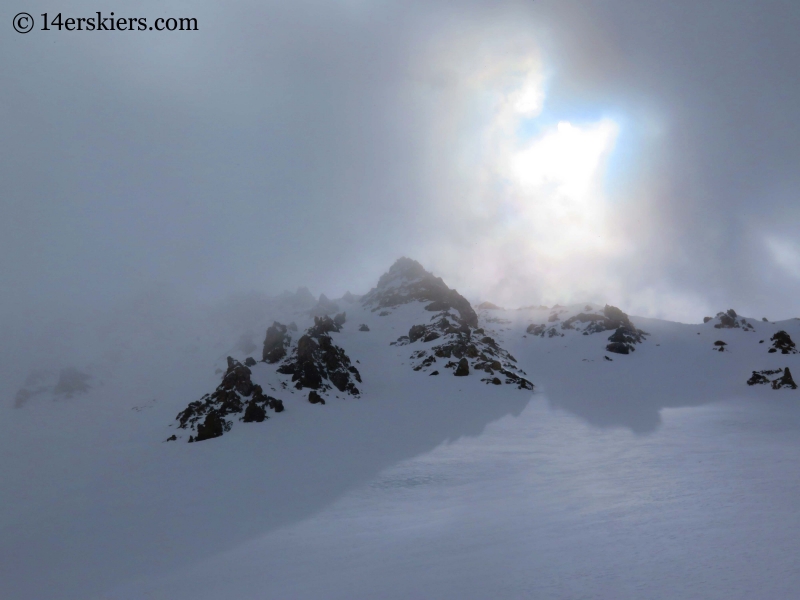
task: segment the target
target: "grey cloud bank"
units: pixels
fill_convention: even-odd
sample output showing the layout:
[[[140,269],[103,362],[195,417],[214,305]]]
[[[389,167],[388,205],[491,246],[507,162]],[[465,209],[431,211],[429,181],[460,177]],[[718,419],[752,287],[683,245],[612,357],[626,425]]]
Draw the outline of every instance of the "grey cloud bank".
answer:
[[[470,297],[514,305],[598,299],[624,306],[628,312],[695,321],[732,305],[739,313],[776,318],[795,317],[800,278],[800,247],[797,243],[800,79],[798,72],[800,7],[790,2],[612,2],[429,2],[169,3],[126,3],[126,15],[196,17],[200,31],[181,34],[14,32],[10,21],[23,6],[5,6],[0,51],[4,80],[0,96],[0,270],[4,370],[20,355],[40,357],[81,346],[86,323],[144,322],[155,331],[179,316],[254,290],[248,302],[227,301],[235,315],[250,314],[253,298],[305,285],[331,296],[367,290],[398,255],[412,256]],[[513,135],[499,146],[487,142],[505,123],[492,109],[539,70],[545,95],[540,114],[526,121],[537,134],[560,121],[589,125],[607,117],[618,120],[620,133],[607,161],[602,216],[570,231],[572,221],[538,217],[535,193],[510,191],[504,166],[482,159],[520,150]],[[553,257],[527,226],[539,222],[577,235]],[[76,15],[117,7],[73,1],[68,10]],[[604,239],[601,250],[574,247],[592,236]],[[34,12],[63,12],[66,7],[44,1]],[[74,341],[58,346],[71,326]]]

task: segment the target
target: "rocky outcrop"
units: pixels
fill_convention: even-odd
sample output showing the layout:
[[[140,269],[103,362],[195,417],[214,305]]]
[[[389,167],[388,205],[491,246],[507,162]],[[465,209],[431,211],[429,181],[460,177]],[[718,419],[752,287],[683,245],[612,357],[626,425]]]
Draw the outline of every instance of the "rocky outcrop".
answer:
[[[442,279],[428,272],[416,261],[406,258],[401,258],[381,277],[376,287],[363,297],[362,304],[374,311],[394,307],[414,301],[427,302],[426,309],[435,312],[454,310],[459,314],[458,320],[471,327],[478,328],[478,317],[469,302],[455,290],[449,288]]]
[[[551,338],[556,337],[564,337],[564,334],[562,333],[554,326],[548,328],[548,326],[544,324],[530,324],[526,330],[528,334],[534,335],[542,337],[547,337]]]
[[[610,343],[606,346],[606,350],[613,353],[622,354],[628,354],[635,350],[635,344],[642,343],[644,333],[626,326],[620,326],[608,339]]]
[[[543,337],[565,337],[563,331],[574,331],[587,335],[611,331],[615,331],[608,339],[606,349],[610,352],[621,354],[628,354],[635,350],[635,345],[642,343],[649,334],[633,325],[628,315],[618,308],[610,305],[605,305],[602,311],[590,312],[582,312],[562,320],[560,315],[564,311],[554,311],[548,319],[548,323],[530,324],[526,330],[527,334]],[[592,310],[592,306],[588,305],[583,310]]]
[[[721,352],[724,352],[727,345],[725,341],[719,340],[718,340],[714,342],[714,350]]]
[[[770,384],[772,388],[776,390],[784,388],[797,389],[797,386],[793,379],[789,367],[782,369],[753,371],[751,376],[746,383],[749,385]]]
[[[772,353],[779,352],[783,354],[797,354],[798,352],[796,345],[786,331],[781,330],[775,333],[770,339],[773,343],[767,352]]]
[[[745,331],[755,331],[753,325],[746,319],[741,317],[732,309],[728,309],[727,311],[718,313],[713,319],[704,319],[704,323],[715,321],[714,327],[718,329],[738,329],[740,328]]]
[[[780,378],[773,380],[771,385],[773,389],[780,389],[785,387],[791,389],[797,389],[797,385],[794,381],[790,372],[790,368],[786,367],[783,372],[783,374]]]
[[[278,369],[278,373],[292,375],[292,381],[297,389],[309,388],[313,390],[327,390],[334,386],[340,391],[356,396],[361,394],[353,381],[362,382],[360,374],[343,349],[335,345],[329,334],[340,330],[341,325],[327,315],[315,318],[315,322],[300,339],[290,355]]]
[[[284,358],[291,341],[287,326],[275,321],[267,330],[263,348],[263,361],[272,364],[277,362]]]
[[[533,384],[524,377],[525,373],[515,365],[516,359],[509,353],[500,347],[494,339],[485,335],[482,328],[470,328],[448,310],[433,318],[435,322],[425,325],[421,324],[412,326],[407,336],[402,336],[391,344],[401,346],[412,344],[433,344],[425,348],[414,351],[411,356],[414,371],[426,371],[441,361],[446,361],[443,368],[452,370],[454,375],[467,377],[474,372],[484,372],[489,377],[483,377],[480,381],[497,385],[504,383],[514,385],[520,389],[534,390]],[[438,369],[431,374],[438,373]]]
[[[320,404],[324,405],[325,401],[315,390],[310,390],[308,397],[308,401],[312,404]]]
[[[190,404],[176,416],[179,428],[197,432],[195,436],[190,436],[189,442],[201,441],[218,437],[231,429],[232,421],[226,418],[232,415],[244,414],[240,419],[244,422],[261,422],[267,419],[266,409],[269,408],[277,413],[284,411],[283,401],[264,394],[261,386],[252,383],[250,368],[229,356],[227,357],[228,367],[220,384],[215,391]]]
[[[361,324],[358,329],[361,332],[369,332],[370,330],[370,328],[365,324]]]

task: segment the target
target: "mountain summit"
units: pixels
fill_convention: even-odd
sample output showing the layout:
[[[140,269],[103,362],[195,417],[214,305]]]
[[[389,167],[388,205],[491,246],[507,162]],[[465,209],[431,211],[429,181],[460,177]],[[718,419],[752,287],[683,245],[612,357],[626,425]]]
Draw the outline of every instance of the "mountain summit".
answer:
[[[460,321],[473,328],[479,327],[477,315],[468,301],[455,290],[448,287],[441,278],[430,273],[417,261],[402,256],[391,266],[388,272],[381,276],[376,287],[371,290],[362,300],[362,305],[376,311],[383,308],[391,308],[411,302],[427,302],[426,311],[441,311],[452,309],[458,311]]]

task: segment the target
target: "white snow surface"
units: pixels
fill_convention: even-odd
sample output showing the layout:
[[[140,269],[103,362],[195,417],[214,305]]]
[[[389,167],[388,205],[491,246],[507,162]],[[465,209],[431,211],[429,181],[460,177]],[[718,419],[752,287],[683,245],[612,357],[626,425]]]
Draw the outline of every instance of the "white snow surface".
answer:
[[[262,423],[235,423],[223,437],[187,445],[188,432],[176,429],[175,414],[218,384],[226,356],[259,358],[264,330],[274,319],[299,325],[294,341],[312,321],[307,307],[273,306],[258,325],[257,350],[242,353],[239,335],[221,341],[215,329],[204,338],[147,340],[115,347],[116,353],[76,365],[91,376],[88,393],[53,395],[53,373],[18,383],[40,391],[15,409],[13,397],[0,406],[2,501],[0,505],[0,596],[10,599],[503,598],[604,599],[643,598],[795,598],[800,585],[800,519],[798,513],[800,446],[800,391],[745,385],[752,371],[789,366],[800,377],[800,355],[767,354],[770,336],[780,329],[800,339],[800,320],[770,323],[748,318],[755,331],[713,328],[716,321],[694,325],[631,317],[635,326],[651,334],[628,356],[605,352],[609,332],[586,335],[575,329],[553,338],[526,335],[527,325],[547,323],[552,310],[479,310],[480,326],[513,354],[536,387],[534,392],[481,383],[477,372],[460,378],[441,368],[439,377],[411,370],[411,352],[436,344],[388,345],[415,324],[430,322],[432,315],[418,301],[397,307],[384,317],[356,302],[338,299],[348,318],[342,331],[330,335],[362,372],[361,398],[327,392],[325,406],[308,404],[305,392],[281,388],[277,365],[256,364],[252,379],[284,402],[287,409]],[[561,309],[560,321],[587,310],[583,304]],[[726,352],[714,351],[715,340],[726,341]],[[176,442],[163,442],[173,432],[182,437]]]

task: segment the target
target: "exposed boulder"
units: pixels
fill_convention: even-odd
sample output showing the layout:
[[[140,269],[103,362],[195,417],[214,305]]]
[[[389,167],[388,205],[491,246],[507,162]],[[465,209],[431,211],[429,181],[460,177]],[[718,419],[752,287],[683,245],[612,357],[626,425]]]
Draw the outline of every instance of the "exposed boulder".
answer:
[[[315,391],[311,389],[308,396],[308,401],[312,404],[325,404],[325,400]]]
[[[213,410],[207,414],[203,423],[197,425],[197,434],[193,441],[197,442],[222,436],[224,431],[230,431],[230,423],[221,418],[217,411]]]
[[[772,381],[772,389],[780,389],[784,387],[791,389],[797,389],[797,385],[794,381],[791,374],[788,366],[784,370],[782,377],[779,378]]]
[[[291,341],[287,326],[275,321],[267,330],[263,348],[263,360],[268,363],[273,364],[279,361],[285,356]]]
[[[715,349],[714,347],[714,349],[720,352],[721,352],[725,351],[725,347],[727,346],[726,342],[725,342],[721,340],[718,340],[714,342]]]
[[[770,338],[773,343],[771,348],[767,351],[770,353],[774,353],[779,351],[783,354],[797,354],[798,352],[796,345],[786,331],[781,330],[777,332]]]
[[[369,332],[370,330],[370,328],[365,324],[361,324],[359,327],[359,331],[364,332]]]
[[[469,364],[466,358],[461,358],[454,372],[454,376],[469,376]]]
[[[255,400],[250,400],[246,406],[242,422],[263,422],[267,417],[268,419],[264,406],[260,405]]]
[[[340,327],[343,326],[346,321],[346,314],[347,313],[343,312],[342,313],[336,314],[333,319],[334,323]]]
[[[247,357],[244,362],[244,363],[247,367],[251,367],[256,365],[256,360],[252,357]]]
[[[408,335],[409,341],[412,343],[425,336],[426,334],[426,325],[415,325],[410,328]]]

